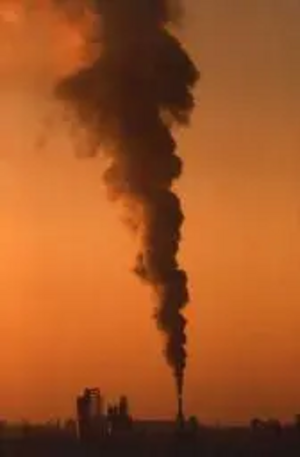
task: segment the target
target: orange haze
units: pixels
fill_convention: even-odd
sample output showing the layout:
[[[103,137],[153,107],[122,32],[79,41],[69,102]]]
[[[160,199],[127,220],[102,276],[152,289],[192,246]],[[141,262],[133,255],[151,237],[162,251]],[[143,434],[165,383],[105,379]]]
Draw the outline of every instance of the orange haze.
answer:
[[[189,354],[186,391],[187,411],[206,421],[243,421],[254,415],[290,418],[300,407],[299,273],[300,261],[299,225],[299,76],[299,5],[295,1],[243,0],[203,2],[189,0],[184,38],[203,71],[198,94],[199,104],[190,130],[180,134],[181,152],[185,159],[185,174],[179,186],[187,216],[182,247],[182,260],[190,275],[192,299],[189,309]],[[129,396],[134,414],[141,416],[169,416],[175,412],[173,380],[161,354],[161,338],[152,319],[151,293],[131,274],[136,242],[120,222],[121,209],[108,202],[101,181],[103,165],[99,159],[79,159],[75,157],[69,131],[63,123],[51,96],[50,88],[57,77],[84,62],[85,46],[80,30],[88,30],[84,24],[56,14],[45,1],[42,8],[29,13],[25,2],[1,1],[0,6],[0,117],[1,121],[0,154],[0,235],[1,251],[0,278],[1,312],[0,323],[1,345],[0,413],[11,419],[26,417],[39,419],[73,414],[75,394],[86,385],[99,385],[110,399],[124,392]],[[42,149],[37,149],[44,118],[56,121],[47,124],[48,140]]]

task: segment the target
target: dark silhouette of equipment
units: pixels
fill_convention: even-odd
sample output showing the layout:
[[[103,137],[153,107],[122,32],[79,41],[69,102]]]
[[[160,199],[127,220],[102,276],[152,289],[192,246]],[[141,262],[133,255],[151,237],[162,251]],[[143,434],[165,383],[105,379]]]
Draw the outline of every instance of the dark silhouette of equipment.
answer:
[[[179,430],[183,430],[185,425],[185,419],[183,409],[183,397],[180,395],[179,394],[177,401],[178,401],[177,420],[177,426]]]
[[[126,396],[121,396],[118,404],[109,405],[107,412],[107,421],[108,433],[111,434],[123,432],[127,432],[131,429],[132,423],[132,419],[129,413],[129,406],[128,401]]]
[[[101,431],[101,426],[103,422],[103,401],[102,397],[98,388],[86,388],[81,396],[77,396],[77,407],[78,429],[80,439],[84,441],[92,439],[98,437]]]
[[[77,397],[77,409],[78,431],[79,439],[82,441],[89,442],[93,440],[96,440],[106,435],[110,435],[122,433],[127,433],[132,428],[132,419],[129,413],[129,404],[126,396],[121,396],[118,403],[110,405],[108,405],[107,414],[104,413],[103,399],[98,388],[86,388],[83,393],[83,394]]]

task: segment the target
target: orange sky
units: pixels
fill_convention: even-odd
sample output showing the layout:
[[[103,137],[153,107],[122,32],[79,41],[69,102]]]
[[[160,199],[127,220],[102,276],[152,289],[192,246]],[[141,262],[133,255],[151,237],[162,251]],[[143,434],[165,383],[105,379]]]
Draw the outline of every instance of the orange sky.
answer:
[[[296,1],[238,0],[202,2],[189,0],[184,38],[202,68],[202,79],[197,96],[199,102],[191,129],[180,135],[180,147],[185,160],[185,174],[179,187],[187,215],[181,258],[190,275],[192,299],[189,309],[189,357],[186,387],[187,411],[206,421],[243,421],[254,415],[291,418],[300,407],[299,282],[300,253],[299,230],[299,97],[299,5]],[[25,416],[36,419],[73,414],[73,397],[84,385],[99,385],[110,399],[124,392],[129,395],[134,414],[141,416],[167,416],[174,413],[174,390],[170,373],[161,354],[162,343],[152,318],[151,292],[130,273],[135,253],[135,242],[120,221],[120,210],[108,202],[101,181],[102,165],[99,159],[76,159],[63,128],[57,127],[43,151],[34,149],[40,118],[46,111],[42,84],[37,92],[23,88],[19,71],[7,80],[3,60],[0,64],[1,136],[0,170],[1,316],[0,320],[1,346],[0,415],[13,419]],[[39,61],[29,40],[27,45],[34,57],[29,67],[25,52],[23,72],[25,79]],[[6,36],[1,22],[1,45]],[[38,73],[37,81],[44,81],[42,73]]]

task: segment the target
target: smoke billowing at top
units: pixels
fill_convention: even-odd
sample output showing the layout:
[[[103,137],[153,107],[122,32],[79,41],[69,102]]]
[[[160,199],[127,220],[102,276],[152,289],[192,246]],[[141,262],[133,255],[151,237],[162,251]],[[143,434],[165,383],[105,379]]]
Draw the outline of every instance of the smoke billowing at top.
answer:
[[[136,260],[135,271],[137,275],[152,286],[156,298],[155,318],[165,337],[164,354],[174,374],[178,396],[182,395],[186,362],[186,321],[183,311],[189,300],[186,272],[180,268],[177,258],[184,216],[179,198],[172,189],[173,182],[182,174],[182,163],[176,152],[176,146],[171,129],[177,124],[187,124],[194,105],[192,90],[198,78],[198,71],[180,42],[170,31],[172,22],[178,19],[178,4],[162,0],[98,0],[89,3],[97,25],[93,30],[93,40],[98,46],[98,56],[92,60],[90,65],[62,79],[57,86],[57,97],[72,109],[78,121],[87,131],[91,156],[100,149],[109,162],[104,177],[109,193],[113,198],[126,204],[131,222],[139,237],[140,247]],[[68,6],[70,2],[60,2]]]

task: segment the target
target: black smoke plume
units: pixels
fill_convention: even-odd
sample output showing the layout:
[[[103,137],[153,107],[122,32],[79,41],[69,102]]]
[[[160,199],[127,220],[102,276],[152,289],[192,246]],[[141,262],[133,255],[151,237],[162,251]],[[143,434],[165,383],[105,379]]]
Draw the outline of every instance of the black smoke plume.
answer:
[[[189,300],[186,272],[180,268],[177,258],[181,236],[181,228],[184,218],[179,198],[172,189],[173,182],[182,174],[182,162],[176,153],[176,145],[171,131],[176,124],[187,124],[194,105],[192,90],[198,78],[198,71],[179,41],[170,31],[173,19],[171,2],[160,0],[100,0],[92,2],[93,11],[98,20],[99,27],[94,34],[94,39],[99,48],[99,55],[90,65],[61,81],[56,88],[58,98],[72,108],[83,127],[87,129],[90,139],[91,155],[101,149],[110,162],[104,176],[106,185],[115,198],[130,204],[138,215],[137,228],[142,244],[136,260],[135,272],[152,286],[157,300],[155,314],[157,324],[165,336],[165,356],[175,376],[177,395],[182,396],[186,358],[186,320],[182,312]]]

